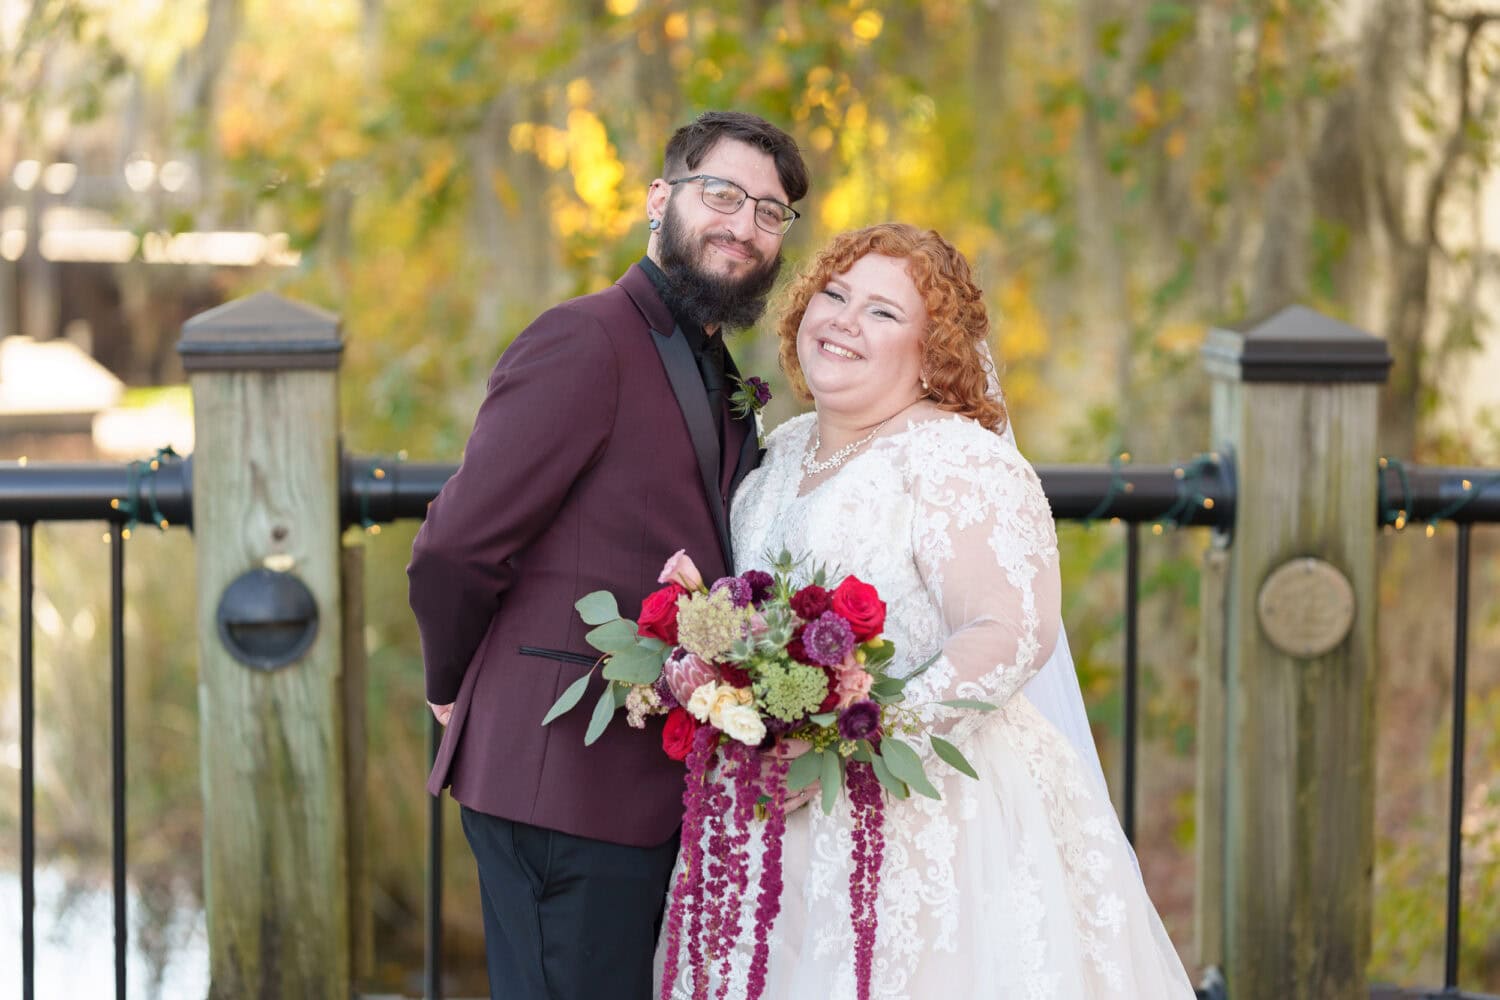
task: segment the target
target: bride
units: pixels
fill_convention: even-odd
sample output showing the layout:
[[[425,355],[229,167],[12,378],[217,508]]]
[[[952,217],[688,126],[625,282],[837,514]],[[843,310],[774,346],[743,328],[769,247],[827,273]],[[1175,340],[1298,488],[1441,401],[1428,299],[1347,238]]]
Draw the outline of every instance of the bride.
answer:
[[[933,758],[924,764],[942,799],[888,799],[870,995],[881,998],[1192,998],[1191,985],[1150,901],[1105,790],[1065,648],[1048,664],[1061,639],[1058,558],[1052,515],[1035,473],[1015,447],[988,354],[988,316],[964,258],[935,232],[887,223],[837,237],[795,286],[779,329],[781,362],[790,383],[817,411],[788,420],[769,436],[765,462],[745,480],[733,503],[732,526],[738,569],[765,565],[783,549],[876,586],[889,607],[885,633],[897,646],[896,672],[909,672],[939,651],[937,662],[907,686],[906,704],[921,705],[929,729],[957,743],[980,776],[976,782]],[[843,795],[831,816],[815,805],[788,815],[784,840],[782,910],[771,932],[766,997],[855,997],[854,936],[848,911],[852,814]],[[753,904],[733,956],[729,996],[743,993],[753,940]],[[979,698],[1001,707],[987,714],[935,705],[951,698]],[[691,997],[691,987],[678,980],[669,995]]]

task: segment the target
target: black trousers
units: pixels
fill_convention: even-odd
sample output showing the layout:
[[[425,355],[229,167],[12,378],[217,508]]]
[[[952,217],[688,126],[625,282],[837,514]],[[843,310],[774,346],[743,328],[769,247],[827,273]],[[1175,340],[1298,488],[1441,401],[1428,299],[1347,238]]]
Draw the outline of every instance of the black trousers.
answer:
[[[478,864],[491,1000],[651,1000],[652,961],[678,845],[677,836],[659,847],[637,848],[588,839],[504,819],[462,807],[462,825]]]

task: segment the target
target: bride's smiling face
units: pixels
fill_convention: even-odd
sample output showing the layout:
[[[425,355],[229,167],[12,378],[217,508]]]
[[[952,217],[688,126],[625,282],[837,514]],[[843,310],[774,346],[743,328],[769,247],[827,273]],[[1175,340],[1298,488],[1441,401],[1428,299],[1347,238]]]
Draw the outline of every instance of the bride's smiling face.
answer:
[[[813,295],[804,312],[797,333],[797,357],[808,386],[820,407],[868,415],[878,420],[915,400],[920,395],[921,341],[928,319],[924,303],[909,273],[906,260],[871,253],[859,259],[845,272],[831,276],[824,288]]]

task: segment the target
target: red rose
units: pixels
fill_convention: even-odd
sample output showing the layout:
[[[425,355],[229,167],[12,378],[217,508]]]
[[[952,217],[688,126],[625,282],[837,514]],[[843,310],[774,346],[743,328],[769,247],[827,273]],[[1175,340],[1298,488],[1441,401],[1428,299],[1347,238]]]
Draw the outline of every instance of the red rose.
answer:
[[[687,592],[679,585],[673,583],[651,594],[643,601],[637,631],[639,635],[657,638],[674,646],[678,642],[677,620],[678,614],[677,599]]]
[[[883,629],[886,613],[886,604],[880,599],[876,588],[850,575],[831,594],[831,609],[848,621],[852,628],[857,641],[864,642],[879,635]]]
[[[663,750],[669,758],[675,761],[683,761],[692,749],[698,724],[685,709],[678,707],[671,710],[667,717],[662,737]]]
[[[790,607],[804,621],[813,621],[830,609],[829,592],[818,585],[809,585],[794,593],[789,601]]]

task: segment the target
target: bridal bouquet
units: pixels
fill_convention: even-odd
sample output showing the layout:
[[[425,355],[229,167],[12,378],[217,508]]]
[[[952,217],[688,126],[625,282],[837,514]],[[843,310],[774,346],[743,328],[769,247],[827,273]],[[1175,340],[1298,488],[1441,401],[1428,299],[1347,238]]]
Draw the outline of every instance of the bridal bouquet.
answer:
[[[644,729],[647,717],[664,713],[663,751],[686,764],[681,873],[672,891],[662,998],[669,998],[685,933],[694,997],[706,997],[711,969],[726,983],[749,881],[749,839],[758,823],[763,847],[748,995],[753,1000],[764,992],[770,932],[780,908],[780,853],[788,796],[821,781],[821,807],[830,814],[846,788],[854,818],[851,906],[859,997],[868,997],[883,839],[883,790],[901,800],[913,793],[939,798],[909,737],[925,738],[939,758],[971,777],[978,777],[956,746],[924,730],[915,709],[903,703],[906,685],[933,661],[899,678],[886,672],[896,650],[882,635],[887,609],[875,588],[851,575],[831,584],[823,570],[812,571],[810,584],[795,588],[790,580],[798,562],[784,552],[768,571],[752,570],[706,585],[691,559],[681,550],[668,560],[658,580],[664,587],[645,598],[637,622],[622,617],[611,593],[598,591],[577,601],[578,613],[594,628],[585,638],[602,653],[602,675],[609,683],[595,707],[584,741],[593,743],[622,708],[630,726]],[[578,705],[589,682],[587,674],[566,689],[543,720],[544,725]],[[940,702],[951,707],[993,710],[986,702],[961,699]]]

